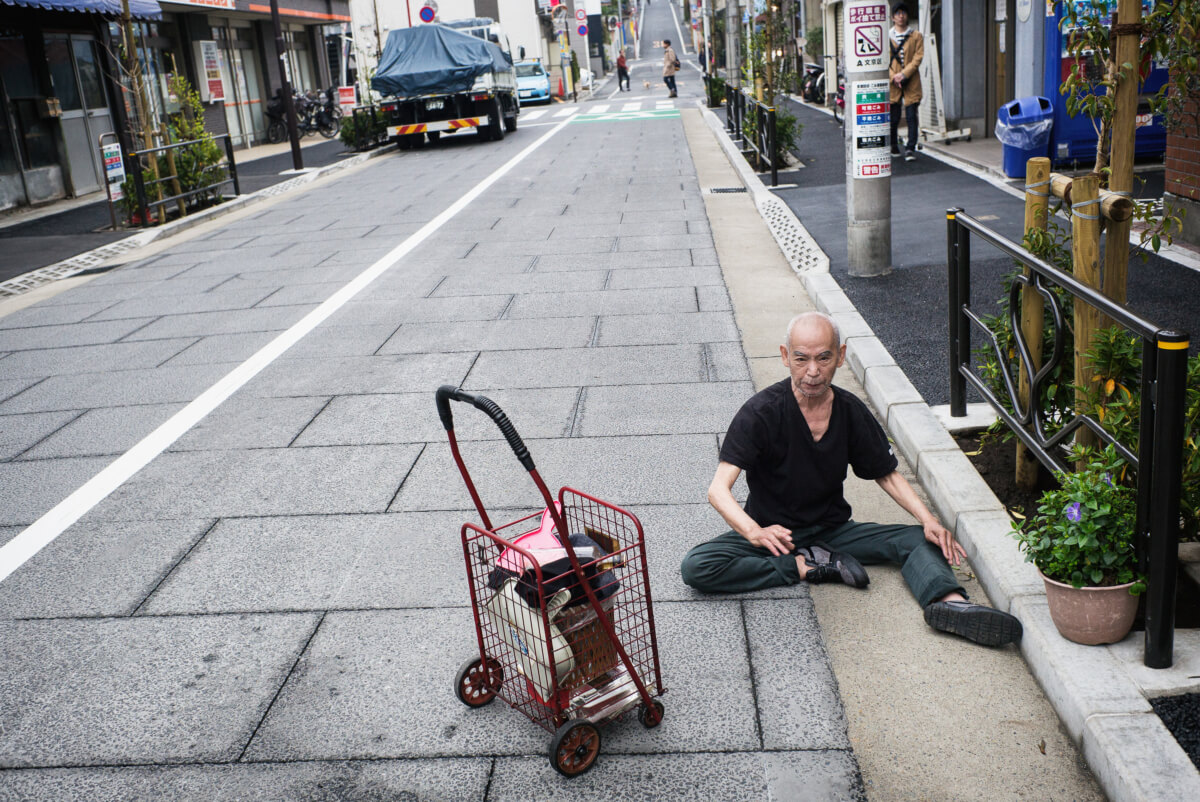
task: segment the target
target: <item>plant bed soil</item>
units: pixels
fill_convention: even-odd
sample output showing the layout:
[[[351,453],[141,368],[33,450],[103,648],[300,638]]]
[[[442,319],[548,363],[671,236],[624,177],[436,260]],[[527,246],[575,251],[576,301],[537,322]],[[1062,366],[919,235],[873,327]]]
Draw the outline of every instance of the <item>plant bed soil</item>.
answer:
[[[1163,697],[1150,700],[1151,705],[1165,725],[1196,766],[1200,769],[1200,694],[1194,693],[1175,696]]]

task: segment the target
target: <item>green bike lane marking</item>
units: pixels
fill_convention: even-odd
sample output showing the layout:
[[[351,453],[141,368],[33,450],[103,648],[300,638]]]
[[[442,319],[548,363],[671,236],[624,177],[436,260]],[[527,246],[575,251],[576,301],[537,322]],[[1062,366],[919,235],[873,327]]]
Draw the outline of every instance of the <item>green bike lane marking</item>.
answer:
[[[575,123],[586,122],[599,122],[630,121],[650,119],[678,118],[680,114],[679,109],[656,109],[628,112],[615,112],[596,114],[578,114],[571,118],[571,122]]]

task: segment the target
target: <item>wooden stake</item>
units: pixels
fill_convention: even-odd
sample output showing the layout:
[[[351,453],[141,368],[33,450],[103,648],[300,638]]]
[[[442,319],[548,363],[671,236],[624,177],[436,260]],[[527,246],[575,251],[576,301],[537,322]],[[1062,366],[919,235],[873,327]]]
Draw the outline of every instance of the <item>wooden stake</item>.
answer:
[[[1027,161],[1024,227],[1026,234],[1032,230],[1045,230],[1047,223],[1047,209],[1049,197],[1050,159],[1043,157],[1036,157]],[[1027,371],[1031,374],[1036,373],[1042,364],[1044,317],[1044,300],[1031,286],[1024,286],[1021,295],[1021,330],[1030,351],[1032,364]],[[1033,489],[1037,482],[1039,463],[1036,457],[1019,439],[1016,445],[1016,465],[1015,480],[1018,486],[1025,489]],[[1022,406],[1029,405],[1031,398],[1031,387],[1024,364],[1019,373],[1019,401]],[[1026,267],[1024,272],[1027,279],[1032,276],[1031,268]]]
[[[1118,0],[1118,14],[1113,18],[1113,28],[1116,32],[1113,59],[1118,74],[1114,98],[1115,112],[1113,120],[1109,186],[1110,191],[1128,197],[1133,188],[1133,167],[1138,99],[1139,71],[1141,60],[1139,50],[1140,36],[1136,27],[1142,20],[1142,0]],[[1107,297],[1122,305],[1126,302],[1128,273],[1130,221],[1113,222],[1108,226],[1102,291]],[[1127,69],[1123,68],[1124,63],[1132,66]]]
[[[1082,283],[1100,290],[1099,261],[1100,209],[1098,193],[1099,178],[1094,173],[1074,179],[1072,187],[1072,248],[1074,277]],[[1085,397],[1084,388],[1090,387],[1093,371],[1085,355],[1099,326],[1099,311],[1078,298],[1074,305],[1074,358],[1076,393],[1076,411],[1084,409]],[[1095,445],[1097,441],[1094,434],[1089,429],[1080,429],[1075,440],[1079,445]]]

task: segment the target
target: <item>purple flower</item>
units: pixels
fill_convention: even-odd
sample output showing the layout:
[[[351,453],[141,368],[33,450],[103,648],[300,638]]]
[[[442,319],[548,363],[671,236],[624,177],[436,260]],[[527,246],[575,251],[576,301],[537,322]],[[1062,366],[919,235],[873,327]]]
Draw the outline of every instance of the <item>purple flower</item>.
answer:
[[[1104,476],[1104,480],[1109,487],[1113,487],[1114,486],[1111,478],[1111,474],[1106,473]]]
[[[1081,506],[1079,501],[1068,506],[1065,511],[1066,516],[1069,521],[1076,522],[1080,521],[1082,517]]]

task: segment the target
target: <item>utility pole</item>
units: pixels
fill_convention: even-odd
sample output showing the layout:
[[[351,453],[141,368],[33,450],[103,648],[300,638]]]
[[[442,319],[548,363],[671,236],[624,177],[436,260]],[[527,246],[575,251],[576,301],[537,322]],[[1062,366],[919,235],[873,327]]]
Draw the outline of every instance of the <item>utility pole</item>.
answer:
[[[712,72],[711,65],[715,63],[713,52],[713,44],[711,38],[710,19],[711,15],[710,0],[701,0],[702,31],[702,35],[705,51],[705,57],[704,72],[706,76],[711,76]]]
[[[848,273],[856,278],[886,275],[892,271],[890,191],[891,159],[889,144],[890,91],[888,74],[889,16],[887,3],[877,0],[848,0],[844,5],[844,47],[846,70],[845,122]]]
[[[270,6],[275,38],[281,84],[281,96],[284,101],[294,169],[298,171],[303,169],[303,161],[299,141],[298,129],[293,96],[289,77],[285,46],[280,19],[278,5],[278,0],[270,0]]]

